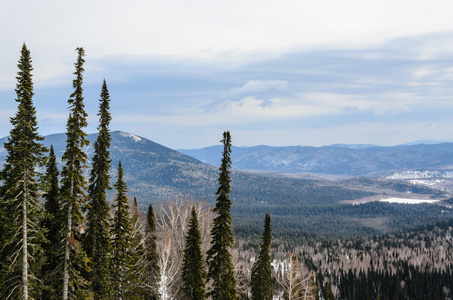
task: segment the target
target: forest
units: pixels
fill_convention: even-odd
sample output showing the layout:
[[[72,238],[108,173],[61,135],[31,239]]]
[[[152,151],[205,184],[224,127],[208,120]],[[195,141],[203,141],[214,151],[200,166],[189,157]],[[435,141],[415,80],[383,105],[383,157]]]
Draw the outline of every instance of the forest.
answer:
[[[12,128],[5,146],[7,157],[0,174],[0,299],[147,299],[261,299],[452,299],[453,246],[451,212],[446,211],[439,220],[433,217],[446,208],[438,206],[434,211],[421,204],[413,213],[394,204],[374,202],[358,206],[339,206],[333,201],[335,193],[349,193],[358,198],[372,193],[326,188],[323,196],[330,205],[309,198],[309,205],[300,206],[287,199],[281,199],[285,206],[237,204],[231,200],[231,135],[227,130],[223,134],[215,204],[211,205],[204,201],[181,197],[148,206],[145,210],[139,208],[140,200],[130,193],[121,159],[118,162],[116,175],[111,173],[110,95],[105,79],[102,84],[99,100],[99,114],[98,135],[93,145],[94,153],[90,166],[85,148],[90,144],[84,131],[87,124],[83,93],[84,49],[78,47],[71,93],[68,100],[69,113],[67,122],[66,147],[62,156],[57,157],[52,146],[48,149],[42,143],[33,102],[32,66],[30,52],[24,43],[18,65],[16,90],[17,113],[10,119]],[[399,231],[379,236],[365,226],[359,229],[346,220],[376,214],[389,216],[407,214],[406,218],[390,219]],[[325,234],[325,228],[313,228],[313,224],[306,224],[307,228],[301,230],[285,211],[290,210],[301,218],[314,214],[321,221],[337,222],[340,238]],[[438,222],[413,229],[415,216],[424,223],[434,219]],[[111,189],[115,192],[110,204],[107,196]],[[333,219],[333,211],[339,216],[339,209],[343,218]],[[273,222],[279,224],[278,230],[273,230]],[[58,160],[62,160],[63,168],[58,167]],[[404,190],[405,185],[395,187]]]

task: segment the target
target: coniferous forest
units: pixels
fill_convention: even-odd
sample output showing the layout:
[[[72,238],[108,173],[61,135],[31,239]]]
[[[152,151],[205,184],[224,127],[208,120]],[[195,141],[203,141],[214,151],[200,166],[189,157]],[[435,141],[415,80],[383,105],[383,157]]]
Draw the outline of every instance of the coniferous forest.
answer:
[[[24,44],[20,53],[17,76],[16,92],[17,112],[11,119],[10,135],[4,147],[8,155],[0,173],[0,299],[91,299],[106,300],[211,299],[215,300],[332,299],[453,299],[453,221],[445,221],[391,234],[350,239],[331,239],[312,237],[300,239],[272,234],[272,215],[263,211],[260,224],[251,224],[253,233],[247,231],[243,223],[240,236],[235,238],[232,211],[234,204],[230,197],[232,189],[231,168],[231,133],[225,130],[221,142],[223,146],[214,206],[187,198],[180,198],[148,206],[146,212],[139,209],[140,200],[130,195],[125,172],[120,159],[115,175],[111,171],[110,96],[106,80],[100,86],[97,137],[93,145],[94,155],[90,161],[85,149],[90,144],[85,131],[88,116],[84,105],[83,82],[85,55],[84,48],[77,48],[72,92],[68,97],[68,116],[66,130],[66,147],[62,157],[57,157],[52,146],[48,149],[43,146],[33,102],[33,70],[30,52]],[[110,189],[114,191],[112,200],[108,197]],[[59,159],[64,167],[57,168]],[[297,227],[290,232],[297,234]],[[255,239],[257,227],[260,233]]]

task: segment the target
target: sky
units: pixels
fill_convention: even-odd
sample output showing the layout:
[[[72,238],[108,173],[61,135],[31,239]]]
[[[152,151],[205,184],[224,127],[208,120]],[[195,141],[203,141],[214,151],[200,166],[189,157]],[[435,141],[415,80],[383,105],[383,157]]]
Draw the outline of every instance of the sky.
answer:
[[[133,133],[174,149],[199,148],[219,144],[223,131],[229,130],[235,146],[271,145],[276,146],[304,145],[315,146],[338,144],[372,144],[388,146],[424,140],[453,141],[453,0],[341,0],[271,0],[194,0],[190,1],[176,0],[80,0],[76,1],[56,0],[0,0],[0,137],[7,136],[12,127],[9,121],[17,109],[15,91],[17,64],[23,42],[28,46],[33,62],[34,98],[40,134],[65,133],[68,114],[67,100],[71,94],[76,47],[85,47],[84,96],[89,125],[85,130],[89,133],[97,132],[99,96],[103,79],[107,81],[111,99],[112,129]]]

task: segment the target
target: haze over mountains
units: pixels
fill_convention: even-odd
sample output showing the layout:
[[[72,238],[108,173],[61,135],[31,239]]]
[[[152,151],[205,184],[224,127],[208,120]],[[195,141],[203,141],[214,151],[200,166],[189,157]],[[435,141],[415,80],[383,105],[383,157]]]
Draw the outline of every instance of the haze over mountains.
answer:
[[[439,144],[426,144],[404,145],[389,147],[383,147],[372,145],[335,145],[319,147],[305,147],[301,146],[279,147],[262,146],[248,147],[233,147],[232,154],[233,165],[235,169],[244,170],[270,171],[281,172],[303,172],[350,176],[369,175],[378,175],[383,172],[394,170],[431,169],[444,169],[453,166],[453,143],[443,143]],[[177,151],[194,157],[205,163],[216,165],[216,154],[222,149],[218,146],[207,147],[207,148],[187,150],[183,148]]]

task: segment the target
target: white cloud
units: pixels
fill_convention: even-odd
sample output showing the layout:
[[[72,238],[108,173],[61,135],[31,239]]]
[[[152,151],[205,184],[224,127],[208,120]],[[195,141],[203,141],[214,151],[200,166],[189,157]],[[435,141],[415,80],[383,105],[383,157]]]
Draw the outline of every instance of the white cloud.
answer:
[[[0,35],[2,39],[0,70],[13,74],[21,45],[25,41],[32,51],[32,56],[35,60],[35,66],[44,69],[39,73],[58,78],[67,58],[73,61],[74,47],[85,46],[89,58],[121,54],[141,55],[158,54],[195,57],[212,57],[223,58],[223,53],[233,51],[239,56],[246,54],[279,53],[297,49],[360,47],[374,45],[395,37],[453,30],[451,19],[452,2],[448,0],[417,1],[409,0],[393,1],[389,0],[375,1],[351,0],[302,1],[294,0],[208,1],[158,0],[154,1],[134,0],[126,2],[118,0],[79,0],[75,2],[46,0],[39,1],[21,0],[5,0],[0,2]],[[443,48],[444,44],[426,48],[424,57],[430,56],[433,49]],[[0,79],[11,78],[0,73]]]
[[[403,119],[407,121],[447,119],[453,110],[452,59],[453,47],[451,13],[453,2],[445,0],[419,1],[407,0],[391,1],[335,0],[317,1],[269,0],[233,1],[132,0],[127,3],[118,0],[76,1],[0,1],[0,34],[4,46],[0,48],[0,103],[5,111],[15,109],[14,97],[2,96],[14,91],[20,47],[25,40],[32,54],[37,107],[40,126],[47,133],[64,131],[67,114],[66,100],[71,90],[73,66],[76,56],[75,47],[84,45],[87,55],[85,88],[87,104],[94,103],[90,111],[90,125],[95,131],[98,96],[103,75],[107,77],[112,98],[113,125],[118,129],[138,128],[136,134],[151,138],[153,130],[159,130],[165,140],[178,139],[170,136],[170,132],[184,131],[185,136],[196,136],[201,141],[200,132],[213,132],[219,128],[233,128],[237,131],[250,134],[245,144],[253,144],[251,135],[261,145],[271,139],[281,144],[305,144],[363,142],[378,144],[389,135],[386,130],[392,131],[392,142],[399,143],[396,138],[421,139],[448,131],[431,126],[412,136],[402,120],[400,124],[362,123],[364,119],[383,120]],[[294,134],[301,136],[300,141],[293,140]],[[99,80],[99,87],[94,90],[93,84]],[[335,123],[349,126],[333,127]],[[350,131],[342,135],[341,130]]]
[[[375,113],[377,116],[390,115],[397,115],[403,113],[409,113],[411,110],[405,105],[399,104],[395,104],[393,105],[385,105],[381,107],[376,108]]]
[[[406,114],[412,112],[411,107],[418,107],[426,104],[426,100],[409,93],[386,93],[374,95],[356,95],[325,93],[300,93],[284,97],[277,97],[266,99],[250,96],[244,97],[238,100],[226,100],[205,110],[205,104],[201,102],[199,106],[187,105],[162,115],[158,113],[154,115],[142,115],[138,114],[128,115],[121,114],[114,117],[117,122],[128,123],[135,122],[145,124],[164,124],[185,127],[215,126],[228,124],[245,125],[266,122],[270,124],[292,120],[301,120],[320,117],[339,117],[350,114],[355,114],[368,112],[380,116]],[[355,119],[350,119],[350,123],[356,123]]]
[[[271,92],[284,92],[288,89],[289,85],[287,81],[279,80],[253,80],[249,81],[241,87],[232,89],[226,93],[226,97],[232,97],[246,95],[254,95]]]

